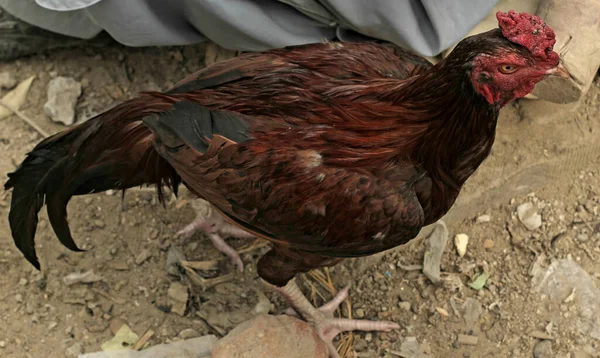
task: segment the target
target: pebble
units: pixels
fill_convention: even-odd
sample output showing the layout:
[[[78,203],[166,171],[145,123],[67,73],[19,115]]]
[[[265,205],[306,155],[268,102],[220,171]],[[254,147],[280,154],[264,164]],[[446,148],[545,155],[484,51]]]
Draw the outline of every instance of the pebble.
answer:
[[[26,286],[28,284],[28,280],[24,278],[21,278],[19,282],[19,285],[24,286]]]
[[[52,121],[63,123],[68,126],[73,125],[75,121],[75,107],[78,99],[82,92],[81,84],[71,77],[64,77],[60,76],[52,79],[49,83],[47,89],[47,95],[48,99],[44,106],[44,111]]]
[[[6,342],[4,341],[0,341],[0,348],[5,348],[6,346]]]
[[[552,342],[547,340],[544,340],[539,342],[534,346],[533,355],[534,358],[554,358],[552,347]]]
[[[355,349],[353,350],[359,351],[357,352],[363,351],[368,348],[368,344],[364,339],[356,338],[355,337],[353,348]]]
[[[478,337],[476,336],[460,334],[459,333],[457,341],[459,345],[468,345],[473,346],[477,345],[478,341]]]
[[[191,328],[189,328],[181,331],[178,335],[178,337],[185,340],[185,339],[189,339],[197,337],[201,336],[199,335],[201,334],[197,331]]]
[[[95,219],[93,222],[93,226],[96,228],[97,228],[101,229],[105,227],[105,222],[99,219]]]
[[[427,241],[427,248],[424,257],[423,268],[422,272],[435,284],[440,283],[440,266],[441,260],[447,241],[449,234],[449,232],[444,222],[440,219],[437,223],[433,231]]]
[[[486,214],[477,217],[476,220],[477,223],[486,223],[491,221],[491,216]]]
[[[0,88],[5,89],[10,89],[14,88],[17,84],[17,80],[13,74],[11,72],[7,71],[2,71],[4,72],[0,72]]]
[[[466,253],[469,240],[469,236],[463,233],[455,235],[455,239],[454,241],[456,248],[458,255],[463,258]]]
[[[366,334],[364,340],[367,342],[371,342],[373,338],[372,333],[371,334],[370,332]]]
[[[76,343],[71,346],[67,348],[65,352],[65,356],[68,358],[77,358],[80,356],[79,355],[83,354],[83,349],[80,343]]]
[[[365,313],[363,309],[362,308],[358,308],[355,313],[358,319],[359,318],[363,318],[365,317]]]
[[[589,237],[589,235],[585,234],[580,234],[577,236],[577,240],[580,242],[584,242],[588,241]]]
[[[152,257],[152,253],[148,250],[147,249],[143,249],[138,255],[135,259],[135,261],[136,265],[140,265],[146,261],[151,257]]]
[[[104,279],[103,277],[94,273],[92,268],[88,271],[83,273],[72,273],[62,278],[65,285],[69,286],[78,283],[91,283],[101,281]]]
[[[22,303],[23,301],[23,296],[20,294],[16,294],[15,297],[15,301],[18,303]]]
[[[406,338],[402,343],[400,347],[400,351],[407,357],[416,357],[420,352],[420,346],[416,338],[417,337],[406,337]]]
[[[542,224],[542,220],[541,215],[537,213],[532,203],[528,202],[522,204],[517,207],[517,215],[522,224],[529,230],[532,231],[538,229]]]
[[[483,244],[484,249],[490,249],[494,247],[495,243],[494,241],[490,239],[486,239]]]
[[[398,307],[403,310],[408,311],[411,309],[411,303],[409,302],[399,302]]]

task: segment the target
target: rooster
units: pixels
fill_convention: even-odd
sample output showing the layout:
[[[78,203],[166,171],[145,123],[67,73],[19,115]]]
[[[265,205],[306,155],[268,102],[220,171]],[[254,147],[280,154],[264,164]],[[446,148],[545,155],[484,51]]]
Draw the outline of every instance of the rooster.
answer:
[[[15,172],[11,173],[5,187],[13,190],[9,219],[14,241],[27,260],[39,269],[34,243],[38,212],[46,202],[49,220],[59,240],[69,249],[80,252],[68,228],[66,206],[71,196],[155,184],[162,200],[164,185],[175,191],[182,182],[193,194],[211,203],[213,214],[194,225],[210,233],[215,244],[225,245],[219,232],[242,237],[256,236],[271,241],[273,247],[258,261],[258,275],[270,286],[281,293],[290,305],[315,328],[335,356],[332,340],[339,332],[351,330],[390,330],[400,327],[392,322],[337,319],[331,314],[348,293],[347,288],[322,308],[312,306],[295,283],[295,274],[339,263],[343,258],[369,255],[404,244],[416,236],[422,227],[438,220],[451,208],[463,185],[489,154],[494,140],[499,110],[513,100],[524,96],[548,75],[569,76],[553,49],[555,33],[537,16],[512,11],[497,14],[500,28],[464,39],[447,58],[435,65],[416,55],[388,44],[360,43],[334,43],[312,44],[249,54],[205,68],[179,83],[166,93],[146,92],[94,118],[42,141],[33,149]]]

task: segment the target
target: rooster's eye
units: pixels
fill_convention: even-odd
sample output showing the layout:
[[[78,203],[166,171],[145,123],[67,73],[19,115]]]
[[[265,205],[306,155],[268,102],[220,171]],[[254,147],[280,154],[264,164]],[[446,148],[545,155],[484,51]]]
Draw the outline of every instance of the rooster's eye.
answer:
[[[517,67],[513,65],[502,65],[499,69],[501,73],[506,74],[511,74],[517,71]]]

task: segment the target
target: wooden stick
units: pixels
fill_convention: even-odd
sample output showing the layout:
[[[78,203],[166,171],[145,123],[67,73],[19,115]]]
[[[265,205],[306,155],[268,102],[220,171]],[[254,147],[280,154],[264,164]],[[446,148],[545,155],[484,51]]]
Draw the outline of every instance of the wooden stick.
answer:
[[[8,104],[0,98],[0,105],[1,105],[11,111],[20,118],[24,121],[31,127],[38,132],[41,136],[45,138],[49,136],[49,133],[36,124],[33,120],[28,117],[23,113],[17,109]]]

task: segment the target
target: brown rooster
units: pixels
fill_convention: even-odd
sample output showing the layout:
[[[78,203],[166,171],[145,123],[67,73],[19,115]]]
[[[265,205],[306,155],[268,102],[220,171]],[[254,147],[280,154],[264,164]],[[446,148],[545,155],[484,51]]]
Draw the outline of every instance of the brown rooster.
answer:
[[[298,313],[313,324],[336,356],[331,340],[342,330],[390,330],[398,327],[396,323],[335,319],[331,313],[347,294],[347,289],[319,310],[305,299],[294,280],[295,274],[335,264],[343,258],[369,255],[406,243],[417,235],[422,227],[441,218],[453,204],[463,184],[489,154],[494,139],[498,113],[502,106],[529,93],[537,82],[551,74],[568,76],[553,49],[554,33],[539,17],[512,12],[496,14],[501,28],[464,39],[447,58],[434,66],[422,58],[390,45],[366,43],[332,43],[308,45],[250,54],[205,68],[164,93],[146,93],[73,128],[57,134],[39,143],[10,177],[5,187],[14,189],[9,217],[14,242],[27,259],[39,269],[34,243],[38,212],[45,201],[52,227],[63,245],[78,252],[67,223],[66,205],[71,196],[156,183],[160,198],[165,184],[176,190],[180,181],[196,195],[211,203],[216,213],[196,226],[214,234],[213,243],[224,244],[218,233],[266,238],[274,247],[258,261],[258,275],[281,293]]]

